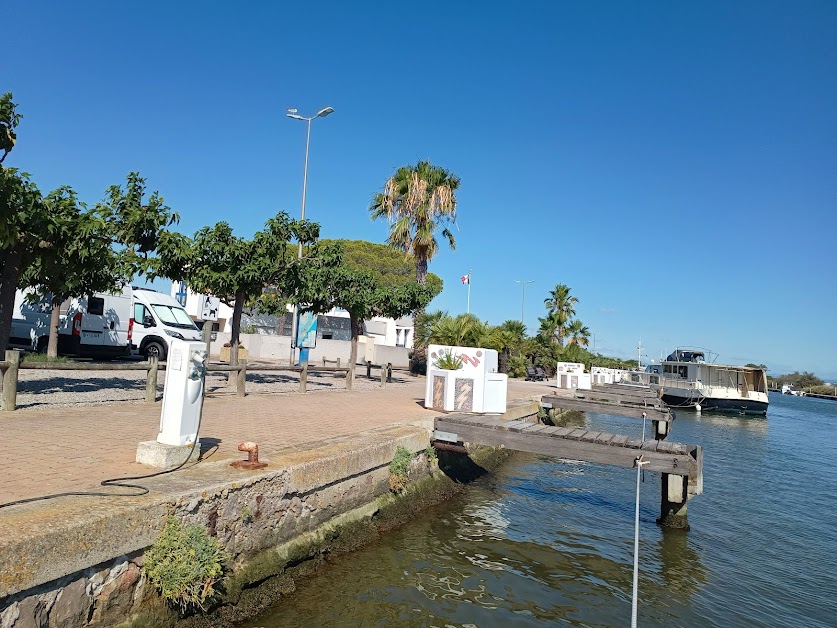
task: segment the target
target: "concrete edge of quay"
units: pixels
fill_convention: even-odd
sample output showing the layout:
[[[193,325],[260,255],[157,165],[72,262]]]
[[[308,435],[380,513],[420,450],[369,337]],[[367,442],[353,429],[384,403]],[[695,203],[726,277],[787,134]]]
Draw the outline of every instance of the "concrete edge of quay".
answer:
[[[317,523],[339,513],[341,502],[352,502],[341,510],[350,510],[365,492],[352,481],[380,469],[385,471],[399,445],[417,453],[428,446],[429,426],[403,425],[374,430],[332,440],[320,446],[292,451],[273,457],[265,470],[253,473],[229,468],[229,460],[204,462],[170,475],[137,482],[151,489],[152,493],[139,497],[66,497],[14,507],[0,513],[0,526],[5,530],[0,545],[0,609],[11,596],[148,547],[158,536],[168,515],[172,514],[190,523],[202,523],[218,531],[233,514],[238,518],[244,506],[264,513],[268,496],[278,500],[302,501],[323,490],[349,482],[345,489],[348,499],[337,499],[331,504],[317,504],[312,522]],[[233,551],[236,556],[264,545],[264,541],[241,544],[236,537],[241,530],[228,529],[227,540],[243,546]],[[276,511],[284,514],[288,509],[278,502]],[[290,532],[305,529],[305,525],[294,525]],[[269,541],[279,541],[285,535],[280,534]],[[252,493],[252,506],[244,502]]]

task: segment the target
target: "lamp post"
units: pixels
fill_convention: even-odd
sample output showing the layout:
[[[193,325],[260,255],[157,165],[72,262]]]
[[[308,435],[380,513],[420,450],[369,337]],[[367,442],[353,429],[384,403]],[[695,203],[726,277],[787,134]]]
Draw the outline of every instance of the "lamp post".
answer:
[[[305,212],[307,185],[307,175],[309,156],[309,150],[312,119],[325,117],[334,112],[333,108],[329,107],[325,107],[319,111],[316,115],[309,117],[305,117],[298,114],[297,109],[293,108],[287,110],[287,116],[294,119],[307,122],[307,130],[302,197],[301,206],[301,220],[305,219]],[[292,326],[290,348],[290,364],[293,365],[294,355],[294,347],[297,331],[297,316],[298,306],[295,304],[292,314]],[[300,240],[298,248],[298,259],[302,260],[303,246]]]
[[[521,323],[525,324],[525,285],[534,282],[534,280],[514,280],[515,283],[520,283],[522,288],[521,316]]]

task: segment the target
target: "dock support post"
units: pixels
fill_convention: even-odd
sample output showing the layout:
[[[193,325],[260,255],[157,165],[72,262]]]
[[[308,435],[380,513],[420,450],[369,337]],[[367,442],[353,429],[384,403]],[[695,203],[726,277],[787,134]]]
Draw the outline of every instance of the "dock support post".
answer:
[[[689,526],[687,517],[688,477],[678,475],[661,473],[661,505],[660,518],[656,521],[662,528],[688,530]]]
[[[653,423],[655,438],[657,440],[664,440],[667,436],[670,430],[670,421],[660,420],[653,420],[652,423]]]
[[[372,364],[371,361],[366,360],[366,369],[367,369],[366,373],[367,379],[371,379],[371,368]]]

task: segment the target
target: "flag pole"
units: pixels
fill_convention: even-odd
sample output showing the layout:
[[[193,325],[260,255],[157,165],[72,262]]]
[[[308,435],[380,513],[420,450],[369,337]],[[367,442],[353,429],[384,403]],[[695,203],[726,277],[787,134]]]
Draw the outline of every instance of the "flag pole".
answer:
[[[468,285],[467,304],[467,308],[466,313],[470,313],[470,303],[471,281],[471,269],[469,269],[468,278]]]

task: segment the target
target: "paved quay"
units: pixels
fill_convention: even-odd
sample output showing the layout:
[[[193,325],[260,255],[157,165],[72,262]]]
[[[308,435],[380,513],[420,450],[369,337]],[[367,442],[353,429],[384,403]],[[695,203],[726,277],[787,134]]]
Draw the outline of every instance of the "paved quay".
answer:
[[[98,490],[100,481],[114,477],[142,475],[156,470],[134,462],[137,443],[155,439],[158,432],[161,406],[159,402],[153,405],[140,403],[41,409],[37,407],[0,414],[0,439],[3,454],[0,458],[0,503],[68,491]],[[205,459],[212,461],[246,457],[236,449],[241,441],[256,441],[263,459],[293,449],[317,446],[324,441],[389,426],[404,425],[430,419],[440,413],[423,408],[424,378],[405,377],[404,383],[364,390],[298,393],[249,394],[244,399],[229,395],[206,398],[200,437]],[[509,400],[537,397],[555,390],[550,384],[511,380],[509,386]]]

